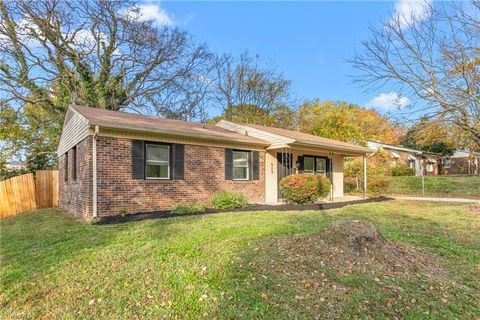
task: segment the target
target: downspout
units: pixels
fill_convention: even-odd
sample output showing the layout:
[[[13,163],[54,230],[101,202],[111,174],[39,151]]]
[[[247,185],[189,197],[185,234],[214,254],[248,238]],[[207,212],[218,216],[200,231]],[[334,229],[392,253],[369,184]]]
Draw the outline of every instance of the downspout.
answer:
[[[99,129],[98,125],[96,125],[93,137],[92,156],[93,157],[92,162],[92,180],[93,196],[93,200],[92,211],[93,218],[97,218],[97,139],[99,131]]]
[[[363,198],[366,198],[367,196],[367,157],[365,154],[363,157]]]
[[[331,182],[330,187],[330,201],[332,201],[333,203],[334,197],[334,191],[333,193],[334,186],[334,182],[333,163],[333,152],[330,152],[329,157],[329,165],[328,169],[330,177],[329,177]]]

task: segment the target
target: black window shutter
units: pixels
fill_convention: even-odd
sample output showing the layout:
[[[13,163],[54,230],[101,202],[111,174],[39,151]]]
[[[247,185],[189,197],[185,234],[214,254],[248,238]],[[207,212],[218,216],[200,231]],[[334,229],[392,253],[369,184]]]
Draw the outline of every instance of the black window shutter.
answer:
[[[183,180],[184,178],[184,145],[182,144],[174,144],[173,147],[173,179],[178,180]]]
[[[259,152],[257,151],[253,151],[252,154],[252,180],[259,180]]]
[[[251,151],[249,152],[248,153],[248,174],[249,180],[254,180],[253,177],[253,156]]]
[[[145,177],[145,166],[144,155],[145,157],[144,148],[144,141],[138,140],[132,140],[132,178],[135,179],[144,179]]]
[[[332,160],[328,158],[326,160],[326,164],[327,176],[331,181],[332,179]]]
[[[298,172],[301,173],[304,171],[304,157],[302,156],[298,156]]]
[[[231,149],[225,149],[225,180],[232,180],[233,178],[233,150]]]
[[[64,180],[67,181],[68,181],[69,167],[68,169],[69,159],[69,153],[68,150],[65,154],[65,161],[64,170],[65,168],[64,173]]]
[[[72,156],[73,174],[73,180],[77,180],[77,150],[75,145],[72,149]]]

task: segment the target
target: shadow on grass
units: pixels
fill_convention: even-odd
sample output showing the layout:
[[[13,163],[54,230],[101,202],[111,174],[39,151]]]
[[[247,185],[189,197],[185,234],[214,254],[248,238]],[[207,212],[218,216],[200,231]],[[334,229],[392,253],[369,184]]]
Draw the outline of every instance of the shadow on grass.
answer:
[[[252,211],[273,211],[277,212],[286,211],[310,211],[336,209],[351,205],[382,202],[393,200],[393,198],[385,197],[377,197],[358,200],[348,201],[329,203],[325,203],[305,205],[288,204],[276,205],[263,205],[259,204],[246,206],[247,207],[228,210],[222,209],[207,209],[204,213],[198,214],[174,214],[167,210],[165,211],[160,211],[144,212],[126,215],[119,215],[102,217],[93,223],[96,225],[115,224],[119,224],[134,221],[139,221],[155,219],[160,219],[183,216],[196,216],[212,214],[227,213],[249,212]]]

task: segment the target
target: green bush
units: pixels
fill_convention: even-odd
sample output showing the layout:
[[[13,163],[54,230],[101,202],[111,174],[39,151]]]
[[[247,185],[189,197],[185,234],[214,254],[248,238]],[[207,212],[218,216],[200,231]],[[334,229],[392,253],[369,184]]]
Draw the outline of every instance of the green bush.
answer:
[[[244,207],[248,205],[248,201],[244,194],[240,193],[218,192],[214,197],[211,202],[212,202],[213,207],[220,209],[231,209],[240,208]]]
[[[391,168],[391,172],[392,176],[414,176],[415,174],[415,170],[409,167],[405,166],[400,166],[396,167]]]
[[[325,198],[329,195],[331,190],[331,186],[332,186],[330,181],[327,177],[323,176],[318,176],[317,174],[318,184],[318,188],[317,192],[319,197],[321,198]]]
[[[347,193],[352,193],[359,190],[359,188],[357,188],[357,178],[355,177],[344,177],[344,192]]]
[[[319,187],[319,182],[318,177],[312,174],[293,174],[283,178],[280,182],[280,190],[283,196],[287,201],[291,203],[302,204],[307,204],[314,203],[319,197],[318,191]]]
[[[382,195],[386,194],[390,185],[390,181],[388,178],[376,177],[375,178],[371,178],[367,179],[367,194],[375,196]]]
[[[205,208],[202,204],[198,203],[195,203],[197,204],[181,204],[176,206],[171,212],[174,214],[196,214],[203,213],[207,210]]]

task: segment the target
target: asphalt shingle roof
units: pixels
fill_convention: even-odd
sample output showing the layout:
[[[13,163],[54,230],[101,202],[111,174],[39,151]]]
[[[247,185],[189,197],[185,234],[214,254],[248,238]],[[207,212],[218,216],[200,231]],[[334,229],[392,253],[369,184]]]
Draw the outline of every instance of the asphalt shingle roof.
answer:
[[[230,141],[267,146],[270,144],[263,140],[235,132],[213,125],[170,119],[166,119],[153,116],[148,116],[88,107],[75,105],[73,108],[86,118],[91,125],[96,125],[120,129],[130,129],[142,131],[153,132],[194,137],[226,141]]]

